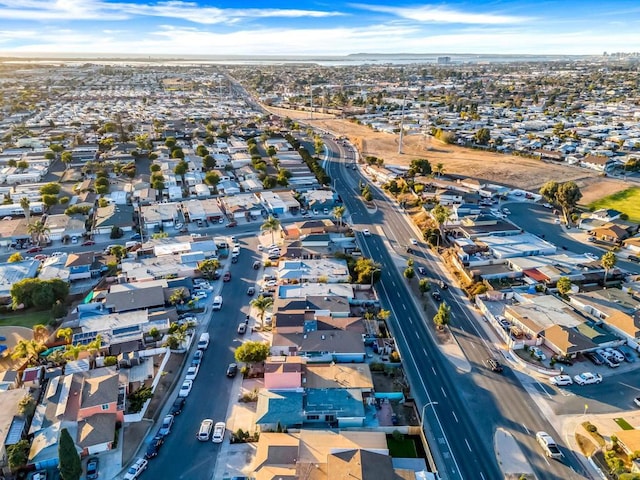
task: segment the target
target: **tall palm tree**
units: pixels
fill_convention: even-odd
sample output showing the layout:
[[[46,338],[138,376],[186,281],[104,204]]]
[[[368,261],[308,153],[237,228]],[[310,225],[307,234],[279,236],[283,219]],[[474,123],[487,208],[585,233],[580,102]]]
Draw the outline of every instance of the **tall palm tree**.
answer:
[[[87,348],[86,346],[78,343],[79,344],[72,345],[68,345],[66,346],[65,355],[66,358],[71,358],[76,361],[79,357],[81,352],[85,351]]]
[[[64,338],[67,343],[71,343],[71,341],[73,334],[73,330],[70,328],[62,328],[57,331],[56,336],[58,338]]]
[[[438,241],[438,247],[440,243],[440,238],[444,239],[443,225],[445,224],[449,217],[451,213],[449,209],[439,204],[431,211],[432,216],[437,224],[439,232]]]
[[[332,215],[338,220],[340,228],[341,226],[342,228],[342,220],[344,216],[346,209],[346,207],[342,206],[337,206],[333,208],[333,210]]]
[[[41,220],[38,220],[33,223],[28,224],[27,229],[27,233],[31,235],[32,241],[40,245],[42,241],[46,240],[47,235],[50,230]]]
[[[250,302],[251,306],[259,311],[259,316],[261,324],[262,325],[266,311],[269,308],[273,305],[273,297],[264,297],[262,294],[255,299]]]
[[[20,205],[23,209],[27,225],[29,224],[30,220],[30,212],[31,214],[30,207],[30,202],[29,198],[25,197],[22,197],[20,201]]]
[[[45,342],[49,336],[50,332],[48,327],[42,324],[37,324],[32,327],[34,340],[38,341],[39,342]]]
[[[438,178],[442,175],[444,174],[444,167],[443,163],[437,163],[434,168],[435,173],[437,174]]]
[[[261,225],[260,229],[264,231],[270,231],[272,236],[272,244],[275,243],[274,234],[274,232],[278,231],[280,227],[280,223],[277,219],[272,216],[269,216],[267,220]]]
[[[617,261],[617,258],[614,252],[610,251],[602,255],[600,262],[603,268],[605,269],[604,284],[606,286],[607,277],[609,272],[615,265]]]
[[[38,357],[39,353],[45,350],[45,346],[41,343],[37,341],[32,339],[33,340],[20,340],[13,349],[11,356],[12,360],[22,359],[26,359],[29,364],[35,363],[35,361]]]

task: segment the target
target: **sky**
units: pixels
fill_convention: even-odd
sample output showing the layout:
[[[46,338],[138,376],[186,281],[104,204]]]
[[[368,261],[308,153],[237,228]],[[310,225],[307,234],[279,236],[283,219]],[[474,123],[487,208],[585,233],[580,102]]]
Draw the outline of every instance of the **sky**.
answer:
[[[556,1],[534,0],[481,0],[428,2],[397,0],[379,0],[348,2],[325,0],[270,1],[250,0],[198,1],[94,0],[0,0],[0,54],[68,53],[91,54],[204,55],[346,55],[354,53],[402,53],[598,55],[603,53],[640,51],[640,0],[574,0]]]

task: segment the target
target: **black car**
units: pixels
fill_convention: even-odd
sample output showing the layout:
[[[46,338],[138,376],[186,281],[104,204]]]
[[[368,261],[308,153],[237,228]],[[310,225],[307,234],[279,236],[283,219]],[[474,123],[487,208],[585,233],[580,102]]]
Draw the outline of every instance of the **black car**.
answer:
[[[417,268],[418,273],[422,275],[426,275],[427,272],[426,271],[425,267],[419,266]]]
[[[588,352],[584,354],[585,357],[590,360],[593,364],[598,366],[604,364],[604,360],[601,355],[596,352]]]
[[[86,477],[87,480],[93,480],[98,479],[99,475],[98,471],[99,469],[99,459],[95,457],[92,457],[87,460]]]
[[[186,398],[182,397],[178,397],[174,402],[169,412],[169,414],[176,416],[180,414],[186,402]]]
[[[150,459],[156,457],[158,454],[160,449],[164,442],[164,436],[160,435],[161,434],[157,434],[151,441],[147,450],[145,454],[145,459]]]
[[[444,281],[440,280],[439,283],[440,288],[443,290],[449,289],[448,288],[448,286]]]
[[[494,372],[500,373],[504,370],[502,366],[498,361],[493,358],[487,358],[486,362],[490,369]]]
[[[231,378],[235,377],[238,371],[238,367],[236,363],[230,363],[227,369],[226,375]]]
[[[437,301],[441,301],[442,299],[440,293],[437,291],[433,291],[432,294],[433,299]]]

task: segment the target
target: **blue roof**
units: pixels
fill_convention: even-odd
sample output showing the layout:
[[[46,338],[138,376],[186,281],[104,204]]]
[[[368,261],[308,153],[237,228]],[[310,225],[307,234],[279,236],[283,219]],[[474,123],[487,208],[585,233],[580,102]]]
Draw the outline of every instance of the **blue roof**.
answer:
[[[307,393],[305,405],[305,415],[323,412],[324,413],[335,413],[337,418],[352,417],[365,417],[365,410],[362,397],[362,391],[359,389],[307,389]]]
[[[284,427],[296,425],[301,425],[303,421],[303,391],[275,391],[263,389],[259,393],[256,411],[256,424],[277,424],[278,422]]]

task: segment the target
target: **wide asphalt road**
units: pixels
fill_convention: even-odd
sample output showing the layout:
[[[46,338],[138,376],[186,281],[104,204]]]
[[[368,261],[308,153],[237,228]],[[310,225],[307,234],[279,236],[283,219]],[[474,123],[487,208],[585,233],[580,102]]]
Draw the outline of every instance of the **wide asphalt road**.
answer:
[[[234,362],[234,350],[243,342],[243,337],[236,332],[238,324],[243,321],[248,310],[251,298],[246,295],[247,288],[255,284],[257,271],[252,268],[253,261],[260,259],[256,252],[255,238],[239,239],[242,248],[238,263],[229,265],[232,276],[231,282],[224,283],[220,280],[212,282],[217,289],[222,283],[223,306],[221,310],[208,313],[211,317],[207,330],[211,337],[211,342],[202,362],[200,370],[182,413],[177,417],[172,431],[167,438],[158,456],[150,461],[143,478],[167,479],[210,480],[213,476],[220,445],[210,442],[200,442],[196,438],[200,423],[205,418],[212,418],[214,422],[225,421],[228,407],[233,380],[226,377],[226,369],[229,363]],[[182,380],[180,380],[175,392],[170,396],[163,411],[168,410],[176,396]],[[196,341],[185,363],[190,364]],[[158,426],[150,431],[150,438],[156,433]],[[207,302],[211,304],[211,294]],[[179,378],[184,377],[184,371]]]
[[[452,319],[451,328],[472,366],[470,375],[457,372],[436,346],[426,322],[430,322],[436,309],[431,300],[427,301],[427,311],[423,313],[412,300],[401,270],[407,256],[405,252],[410,238],[418,237],[396,205],[375,191],[376,213],[369,214],[358,197],[358,182],[362,180],[358,172],[346,168],[338,159],[342,146],[327,142],[330,150],[337,152],[330,155],[327,167],[349,211],[352,225],[356,231],[368,228],[372,234],[369,238],[358,234],[364,253],[382,265],[381,279],[377,290],[383,305],[392,311],[389,325],[397,341],[410,382],[413,395],[423,409],[428,439],[441,475],[448,478],[488,479],[502,478],[493,449],[493,436],[497,428],[504,428],[513,434],[530,461],[538,477],[558,479],[581,478],[574,470],[581,471],[581,465],[568,451],[565,463],[547,461],[535,441],[535,431],[545,430],[553,434],[553,429],[538,410],[513,374],[506,369],[503,375],[495,374],[483,365],[488,356],[498,356],[463,304],[464,295],[454,287],[442,292],[443,299],[451,306]],[[418,254],[412,256],[416,264],[427,267],[431,280],[444,278],[435,259],[427,248],[414,247]]]

